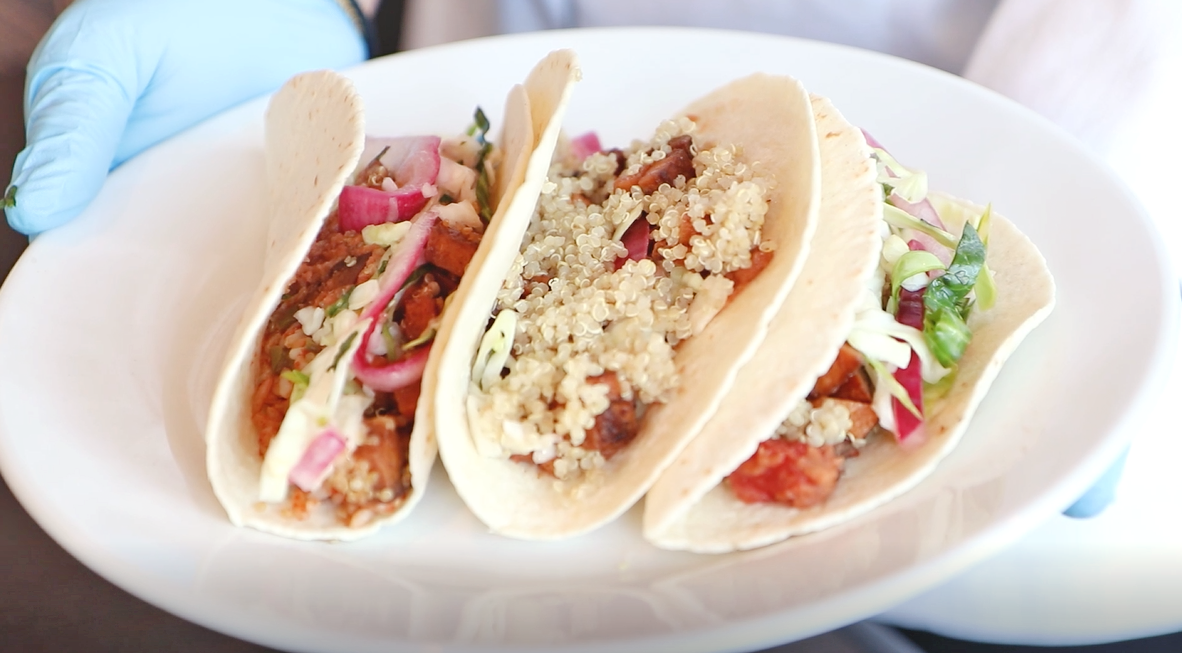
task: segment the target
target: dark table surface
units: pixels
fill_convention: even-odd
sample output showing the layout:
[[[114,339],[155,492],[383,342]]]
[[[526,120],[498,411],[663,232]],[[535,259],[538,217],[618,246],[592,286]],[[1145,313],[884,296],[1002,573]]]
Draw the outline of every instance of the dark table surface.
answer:
[[[41,529],[16,500],[6,484],[0,481],[0,651],[160,651],[230,653],[258,653],[271,650],[211,631],[181,619],[136,598],[103,579],[69,555]],[[69,0],[0,0],[0,181],[5,188],[16,155],[24,144],[22,100],[26,63],[34,46]],[[982,645],[946,639],[925,633],[908,632],[907,636],[928,652],[956,651],[966,653],[1015,653],[1056,650],[1095,653],[1133,652],[1144,653],[1182,650],[1182,634],[1103,646],[1054,649]],[[839,632],[776,649],[785,653],[858,653],[856,633]],[[24,236],[0,226],[0,278],[6,277],[28,243]]]

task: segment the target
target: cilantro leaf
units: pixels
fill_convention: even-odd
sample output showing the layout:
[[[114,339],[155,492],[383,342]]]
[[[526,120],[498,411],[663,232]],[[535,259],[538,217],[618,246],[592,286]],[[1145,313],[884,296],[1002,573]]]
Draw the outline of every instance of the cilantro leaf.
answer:
[[[972,305],[967,296],[974,288],[985,262],[985,248],[973,226],[966,223],[951,263],[945,273],[931,282],[924,293],[924,336],[926,342],[942,366],[951,367],[960,359],[971,338],[971,332],[967,326],[966,320]]]
[[[478,212],[483,223],[487,224],[491,218],[491,208],[489,192],[490,188],[489,172],[485,166],[486,159],[493,149],[493,144],[487,141],[487,134],[490,128],[490,123],[482,110],[478,105],[474,117],[474,124],[468,129],[468,134],[475,137],[481,148],[475,166],[478,176],[476,187],[476,194],[478,205]]]
[[[354,287],[350,287],[343,293],[338,300],[326,308],[325,312],[328,318],[334,317],[348,306],[349,300]]]
[[[334,369],[347,352],[358,335],[358,331],[353,331],[340,346],[329,368],[330,369]]]

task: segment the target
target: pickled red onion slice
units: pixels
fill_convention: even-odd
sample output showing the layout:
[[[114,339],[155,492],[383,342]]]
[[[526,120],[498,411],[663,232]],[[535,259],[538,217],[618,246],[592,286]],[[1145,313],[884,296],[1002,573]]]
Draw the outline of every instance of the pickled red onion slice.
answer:
[[[938,213],[928,199],[924,198],[921,202],[915,203],[908,202],[896,193],[892,193],[888,199],[892,205],[921,220],[946,231],[946,229]]]
[[[292,469],[289,475],[289,481],[306,492],[310,492],[316,489],[323,481],[336,457],[345,449],[346,445],[344,438],[329,426],[314,439],[298,462]]]
[[[418,348],[403,358],[390,364],[381,366],[374,365],[367,360],[362,364],[363,357],[360,349],[354,360],[353,371],[355,378],[364,385],[378,391],[391,392],[410,385],[420,380],[425,369],[432,342]],[[372,323],[364,336],[368,339],[373,331]]]
[[[617,270],[628,260],[639,260],[647,256],[650,237],[650,226],[646,219],[638,218],[629,226],[621,237],[621,243],[627,250],[627,256],[616,259],[615,264]]]
[[[860,129],[868,145],[872,148],[881,149],[886,151],[886,148],[880,143],[868,132],[864,129]]]
[[[415,216],[408,232],[396,246],[385,271],[379,280],[380,293],[361,315],[362,319],[371,318],[370,322],[362,337],[362,341],[353,358],[352,368],[355,378],[366,386],[376,390],[389,392],[412,384],[421,378],[430,346],[422,347],[403,358],[388,365],[374,365],[368,357],[370,341],[389,303],[401,289],[414,270],[426,263],[426,246],[432,227],[439,218],[438,214],[432,211]]]
[[[576,160],[581,162],[590,155],[601,151],[601,145],[596,133],[592,131],[571,139],[570,144],[570,149],[572,154]]]
[[[399,187],[429,183],[434,183],[439,172],[441,139],[437,136],[420,136],[414,137],[379,138],[367,138],[362,161],[366,163],[379,152],[386,150],[379,160],[394,178]]]
[[[421,186],[410,186],[390,192],[363,186],[347,186],[342,189],[338,205],[339,227],[341,231],[358,231],[367,226],[408,220],[418,213],[427,204],[427,198],[423,195]]]
[[[941,229],[946,230],[942,221],[935,209],[926,198],[917,203],[909,203],[896,193],[892,193],[888,199],[891,204],[917,218]],[[879,149],[889,153],[886,148],[864,129],[861,131],[868,145],[872,148]],[[893,177],[894,173],[888,170],[888,174]]]
[[[917,446],[926,439],[923,419],[914,415],[896,398],[892,397],[891,404],[896,427],[896,440],[908,447]],[[906,392],[918,411],[923,415],[923,382],[921,372],[921,363],[917,353],[913,350],[907,367],[896,370],[893,375]],[[900,323],[923,331],[923,298],[925,288],[917,291],[900,290],[899,306],[895,319]]]
[[[406,220],[417,214],[427,204],[427,196],[423,192],[423,186],[435,184],[439,175],[441,163],[440,149],[441,139],[437,136],[367,139],[366,151],[386,149],[380,160],[393,177],[398,189],[392,192],[360,186],[346,186],[342,191],[338,205],[339,226],[342,231],[355,231],[369,225]]]
[[[434,210],[419,215],[412,219],[410,228],[400,241],[396,244],[385,269],[378,281],[379,294],[361,315],[361,319],[372,318],[381,313],[401,288],[412,272],[426,262],[426,247],[432,228],[439,217]],[[365,351],[365,343],[363,343],[360,351]]]

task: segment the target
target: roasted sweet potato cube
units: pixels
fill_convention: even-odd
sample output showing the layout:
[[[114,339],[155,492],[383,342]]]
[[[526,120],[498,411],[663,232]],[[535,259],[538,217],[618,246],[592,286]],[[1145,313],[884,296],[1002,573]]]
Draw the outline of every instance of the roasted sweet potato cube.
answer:
[[[862,356],[846,342],[841,348],[835,360],[828,371],[817,380],[812,391],[809,395],[810,399],[830,396],[848,380],[863,364]]]
[[[467,225],[453,225],[440,220],[433,225],[427,241],[425,255],[428,262],[457,276],[462,276],[468,264],[473,257],[480,243],[481,235]]]
[[[870,404],[850,400],[829,398],[825,401],[836,402],[846,407],[849,412],[852,425],[850,432],[855,439],[864,439],[867,434],[878,422],[878,418]]]
[[[416,339],[425,331],[441,310],[441,302],[436,301],[440,294],[440,287],[431,274],[427,274],[418,282],[407,290],[400,308],[402,315],[400,325],[405,336],[410,339]]]
[[[873,394],[874,390],[868,375],[864,369],[857,369],[832,395],[832,397],[865,403],[871,403],[873,399]]]
[[[696,176],[691,150],[692,140],[687,136],[680,136],[668,141],[672,151],[662,159],[652,162],[634,174],[617,178],[614,184],[614,190],[629,190],[635,186],[640,188],[643,194],[648,195],[653,193],[663,184],[673,185],[679,176],[688,181]]]
[[[418,401],[420,396],[421,388],[420,384],[416,382],[393,391],[393,397],[399,414],[410,417],[415,414]]]

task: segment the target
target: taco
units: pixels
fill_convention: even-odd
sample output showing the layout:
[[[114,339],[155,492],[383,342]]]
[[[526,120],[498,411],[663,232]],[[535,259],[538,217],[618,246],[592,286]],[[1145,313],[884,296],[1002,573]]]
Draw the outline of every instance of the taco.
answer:
[[[437,450],[430,414],[438,355],[449,335],[448,310],[463,301],[460,280],[479,269],[487,255],[485,243],[510,210],[528,211],[542,180],[529,184],[525,175],[531,156],[547,161],[555,144],[538,140],[535,129],[557,119],[567,81],[552,71],[574,67],[572,53],[555,52],[536,67],[524,86],[514,86],[507,98],[502,132],[496,146],[487,137],[491,126],[479,108],[469,131],[451,139],[434,136],[366,139],[361,99],[347,79],[328,71],[297,75],[275,94],[267,111],[265,149],[273,218],[262,284],[238,327],[212,404],[207,433],[207,468],[212,487],[233,523],[299,539],[354,539],[406,516],[422,497]]]
[[[593,133],[574,139],[556,157],[534,213],[508,215],[480,278],[481,287],[457,312],[455,331],[441,360],[436,412],[441,458],[462,500],[494,533],[541,541],[579,535],[610,521],[633,504],[713,412],[740,365],[751,356],[802,264],[816,219],[818,153],[808,99],[801,85],[791,78],[754,75],[712,92],[658,127],[652,138],[623,150],[603,150]]]
[[[883,504],[919,483],[956,445],[1001,366],[1025,335],[1046,317],[1054,303],[1054,282],[1039,251],[1009,222],[988,208],[927,191],[926,175],[903,167],[883,148],[844,119],[826,98],[812,97],[822,154],[820,218],[803,272],[778,313],[756,355],[740,372],[732,389],[701,433],[664,472],[646,496],[644,531],[646,538],[663,548],[712,553],[757,547],[838,524]]]

